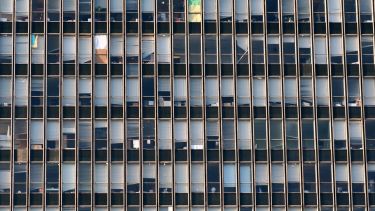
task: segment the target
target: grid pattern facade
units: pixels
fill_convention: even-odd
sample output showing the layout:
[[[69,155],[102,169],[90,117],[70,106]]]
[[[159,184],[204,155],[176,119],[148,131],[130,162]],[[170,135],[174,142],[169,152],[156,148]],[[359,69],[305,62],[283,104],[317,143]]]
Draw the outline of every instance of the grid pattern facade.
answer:
[[[309,210],[357,210],[375,210],[375,73],[374,50],[374,1],[368,0],[103,0],[0,0],[0,211],[13,210],[98,210],[192,211]]]

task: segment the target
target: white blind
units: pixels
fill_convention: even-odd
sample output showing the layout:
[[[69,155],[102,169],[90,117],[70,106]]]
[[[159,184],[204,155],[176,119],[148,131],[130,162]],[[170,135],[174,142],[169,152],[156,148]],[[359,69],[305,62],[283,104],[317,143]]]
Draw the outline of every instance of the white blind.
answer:
[[[126,50],[127,54],[132,54],[130,55],[138,54],[139,48],[139,41],[137,36],[127,36],[126,39]]]
[[[19,35],[21,36],[16,36],[16,41],[15,50],[16,52],[14,53],[18,54],[27,53],[29,48],[28,47],[28,37],[26,36]]]
[[[13,4],[13,0],[3,0],[0,5],[0,12],[3,13],[12,13]]]
[[[47,121],[47,139],[50,140],[58,140],[59,138],[59,130],[60,132],[59,122],[57,121]]]
[[[330,41],[330,54],[333,55],[341,55],[343,53],[342,44],[342,40],[340,36],[331,36]],[[334,0],[336,1],[338,0]]]
[[[94,182],[97,183],[106,183],[108,180],[108,172],[107,165],[105,164],[95,164],[94,173]]]
[[[353,122],[353,121],[349,123],[349,134],[351,139],[357,139],[361,140],[362,136],[362,127],[360,121],[357,121]]]
[[[122,79],[116,78],[112,78],[111,81],[111,97],[122,97],[123,95],[123,86]]]
[[[235,9],[236,13],[242,14],[247,13],[248,9],[248,5],[247,4],[248,0],[238,0],[235,2],[236,6],[235,4]]]
[[[272,97],[281,97],[281,89],[282,91],[281,83],[281,79],[270,78],[269,81],[269,96]]]
[[[252,180],[252,176],[251,167],[250,165],[246,165],[242,164],[241,166],[240,164],[240,182],[243,183],[250,183]]]
[[[4,97],[10,97],[11,95],[12,89],[11,85],[12,85],[10,78],[6,77],[2,78],[0,78],[0,96],[0,100],[2,100],[1,98]]]
[[[239,120],[238,123],[237,128],[238,126],[238,131],[237,138],[240,140],[249,140],[250,138],[250,121],[243,120]]]
[[[256,182],[259,183],[268,183],[268,168],[267,164],[256,164],[256,173],[255,171],[256,177]]]
[[[75,55],[76,53],[76,40],[74,36],[63,36],[63,49],[64,55]]]
[[[123,39],[119,36],[111,36],[110,45],[111,56],[112,55],[123,55],[124,45],[124,43]]]
[[[203,140],[203,129],[204,131],[203,121],[197,120],[192,120],[190,123],[190,138],[192,139],[196,139]]]
[[[157,40],[157,50],[158,54],[170,54],[171,47],[170,46],[170,36],[162,35],[158,35]]]
[[[63,96],[66,97],[74,97],[76,92],[76,83],[75,79],[71,78],[64,78],[63,81]]]
[[[345,128],[346,126],[345,121],[340,121],[336,120],[334,121],[333,122],[333,131],[334,139],[339,140],[346,140],[346,128]]]
[[[83,93],[86,94],[91,93],[92,88],[91,85],[91,79],[85,78],[84,79],[80,79],[79,82],[79,93]]]
[[[272,164],[271,169],[271,175],[272,183],[284,183],[284,166],[281,164]]]
[[[194,96],[194,97],[198,96],[202,96],[202,84],[201,79],[190,79],[190,96]]]
[[[31,144],[42,144],[43,142],[43,137],[44,133],[43,131],[44,127],[43,125],[43,121],[37,120],[32,120],[30,124],[30,138]]]
[[[234,85],[233,78],[224,78],[223,80],[222,78],[221,85],[221,95],[225,97],[228,96],[234,96]]]
[[[140,168],[138,164],[129,164],[127,167],[127,183],[130,184],[138,183],[140,180]]]
[[[139,83],[138,79],[127,79],[126,89],[126,93],[128,97],[138,97],[139,95]]]
[[[373,6],[371,2],[373,1],[371,0],[361,0],[357,3],[360,3],[360,12],[363,13],[372,13],[372,10]]]
[[[63,163],[62,166],[62,182],[65,183],[75,183],[76,177],[76,169],[74,164],[67,163]]]
[[[339,182],[347,182],[348,180],[348,168],[346,164],[336,164],[335,166],[336,170],[335,174],[336,176],[336,181]]]
[[[120,164],[112,164],[111,167],[111,183],[124,183],[124,165]]]
[[[205,95],[208,97],[218,96],[218,92],[219,88],[218,85],[218,81],[215,77],[215,79],[211,78],[207,78],[209,79],[206,79],[205,88]]]
[[[216,13],[216,5],[217,1],[216,0],[212,0],[210,1],[204,1],[204,13]],[[208,19],[216,19],[212,16],[208,16],[212,18],[207,18],[207,16],[205,17],[206,21]]]
[[[16,97],[24,97],[28,96],[28,82],[27,78],[17,77],[15,83],[15,93]],[[3,83],[3,80],[0,80],[1,84]],[[8,84],[7,86],[9,86]]]
[[[163,185],[165,187],[171,186],[172,184],[172,168],[170,164],[166,164],[168,165],[159,165],[159,179],[160,185],[163,189]],[[170,185],[167,185],[168,184]]]
[[[80,55],[84,55],[87,54],[85,55],[91,54],[92,51],[90,50],[92,49],[91,46],[92,42],[91,44],[91,38],[89,37],[80,37],[79,40],[79,51]]]
[[[112,143],[118,143],[123,141],[124,131],[124,126],[122,121],[120,120],[113,120],[111,121],[110,130],[110,136],[112,140]]]
[[[329,97],[329,93],[328,78],[317,78],[316,83],[316,96],[319,97],[323,98],[327,98]]]
[[[202,164],[192,164],[191,167],[191,182],[194,183],[203,183],[205,178],[204,175],[204,169]]]
[[[365,101],[364,100],[365,105],[375,105],[375,91],[374,93],[375,87],[375,79],[371,78],[372,79],[368,78],[369,79],[364,79],[363,88],[364,95]]]
[[[295,79],[294,78],[292,79],[285,79],[284,88],[285,93],[285,97],[297,97],[297,84]]]
[[[108,44],[107,35],[95,35],[94,40],[95,49],[106,49],[108,48]]]
[[[230,17],[232,12],[233,2],[235,1],[225,0],[220,0],[220,7],[221,17]]]
[[[224,187],[235,187],[236,183],[236,172],[237,172],[235,164],[224,164]]]
[[[296,182],[300,181],[300,166],[297,164],[288,164],[287,168],[288,182]]]
[[[264,0],[251,0],[251,15],[263,15],[264,4]]]
[[[111,12],[122,12],[123,8],[123,0],[110,0],[110,8]]]
[[[330,22],[339,22],[341,21],[340,14],[342,9],[341,8],[341,4],[342,6],[341,0],[328,0],[328,6],[329,18]]]
[[[142,0],[141,3],[142,8],[142,12],[153,12],[154,10],[154,2],[156,1],[152,0]]]
[[[237,96],[242,97],[250,97],[250,84],[248,79],[243,78],[239,78],[237,81]]]
[[[77,0],[64,0],[63,3],[63,11],[68,12],[75,11],[76,1]]]
[[[186,79],[179,78],[175,78],[174,81],[174,96],[177,97],[186,97],[187,95]]]
[[[155,178],[156,174],[156,169],[155,164],[145,164],[147,165],[143,165],[143,178]]]
[[[327,53],[326,50],[326,38],[324,37],[316,36],[314,40],[315,42],[314,41],[314,46],[315,54],[318,55],[322,55]]]
[[[364,169],[362,164],[352,164],[351,172],[352,180],[353,183],[363,183],[364,181]]]
[[[108,96],[107,91],[107,83],[106,79],[96,79],[95,82],[95,87],[94,85],[95,91],[95,97],[104,98],[106,98]]]
[[[254,79],[253,82],[253,96],[255,97],[259,97],[257,98],[264,97],[262,98],[266,97],[265,80],[266,79]]]
[[[4,36],[0,36],[0,44],[2,47],[0,49],[0,54],[10,54],[12,51],[12,36],[8,36],[6,35]]]
[[[172,139],[171,128],[171,121],[167,120],[159,120],[158,125],[158,135],[159,139]]]
[[[346,52],[354,53],[354,52],[358,53],[358,37],[354,36],[346,36]]]
[[[187,132],[187,122],[185,121],[175,121],[174,124],[174,131],[175,139],[178,140],[187,140],[188,135]]]
[[[189,179],[188,172],[188,168],[187,164],[176,163],[175,168],[175,179],[176,183],[188,183],[188,177]]]

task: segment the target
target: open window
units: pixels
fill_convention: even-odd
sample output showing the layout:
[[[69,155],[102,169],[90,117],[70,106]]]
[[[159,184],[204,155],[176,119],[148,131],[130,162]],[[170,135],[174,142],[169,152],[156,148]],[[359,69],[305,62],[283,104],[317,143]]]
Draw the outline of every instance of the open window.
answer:
[[[175,64],[184,63],[186,62],[186,56],[185,52],[186,48],[185,43],[185,35],[180,35],[177,34],[173,35],[173,61]]]
[[[325,2],[324,0],[313,0],[313,9],[314,15],[313,13],[314,22],[317,23],[324,23],[326,22],[325,7],[326,7]]]
[[[332,78],[332,96],[333,104],[336,106],[344,106],[344,78],[342,77],[334,77],[336,78]]]
[[[47,149],[52,150],[58,150],[59,148],[60,126],[58,121],[49,121],[48,120],[46,129],[47,129],[46,133],[47,145]]]
[[[357,7],[357,2],[354,0],[344,0],[344,4],[345,20],[346,23],[356,23],[357,21],[357,11],[356,13]]]
[[[361,38],[362,58],[362,63],[366,64],[370,64],[374,63],[374,52],[373,37],[371,36],[367,36],[363,35]]]
[[[360,91],[360,85],[359,83],[360,81],[358,77],[349,77],[347,81],[348,91],[347,95],[348,99],[348,106],[360,106],[362,105]]]
[[[127,145],[128,149],[133,150],[137,150],[140,148],[139,131],[139,121],[133,120],[135,121],[128,121],[127,124],[127,130],[126,128],[127,136]]]
[[[185,21],[185,2],[187,1],[173,0],[173,21],[176,22],[181,22]]]

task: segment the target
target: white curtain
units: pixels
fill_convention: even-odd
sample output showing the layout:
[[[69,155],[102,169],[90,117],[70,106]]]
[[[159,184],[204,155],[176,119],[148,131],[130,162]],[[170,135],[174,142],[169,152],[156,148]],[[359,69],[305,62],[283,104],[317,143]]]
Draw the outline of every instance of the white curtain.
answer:
[[[59,122],[57,121],[47,121],[47,139],[50,140],[58,140],[59,138],[59,133],[60,129]]]
[[[124,183],[124,165],[120,164],[112,164],[111,167],[111,183]],[[120,187],[119,189],[121,189]]]
[[[187,132],[188,126],[186,121],[175,121],[174,124],[174,138],[177,140],[186,140],[188,139],[188,135]]]
[[[337,164],[335,165],[336,171],[335,173],[336,177],[336,181],[339,182],[348,182],[348,168],[347,164]]]
[[[300,181],[300,165],[298,164],[288,164],[287,168],[288,182],[296,182]]]
[[[224,164],[224,187],[235,187],[236,185],[236,174],[237,170],[236,169],[236,165],[234,164]]]

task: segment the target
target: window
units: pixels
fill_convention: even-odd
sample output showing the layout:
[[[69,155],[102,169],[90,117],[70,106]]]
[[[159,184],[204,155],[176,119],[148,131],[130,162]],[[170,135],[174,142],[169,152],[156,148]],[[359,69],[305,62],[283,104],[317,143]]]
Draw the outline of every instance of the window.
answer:
[[[190,98],[190,105],[193,106],[202,106],[203,102],[202,97],[202,89],[203,91],[202,79],[200,78],[190,78],[190,87],[189,85],[190,90],[189,94]]]
[[[366,64],[370,64],[374,63],[374,58],[373,39],[371,36],[367,36],[363,35],[361,38],[362,56],[362,63]]]
[[[240,173],[239,179],[239,183],[240,183],[239,187],[240,189],[240,193],[251,193],[252,191],[252,180],[253,182],[252,175],[252,170],[251,165],[247,164],[240,164],[240,168],[239,175]]]
[[[112,64],[124,63],[123,62],[123,55],[124,41],[122,37],[120,36],[111,36],[110,43],[110,60]]]
[[[361,0],[361,1],[357,3],[360,4],[360,19],[362,23],[365,23],[372,22],[373,18],[372,12],[373,4],[371,0]]]
[[[328,0],[328,17],[330,22],[335,23],[340,23],[342,21],[341,12],[342,11],[341,7],[342,3],[341,0]]]
[[[173,59],[174,63],[178,64],[179,63],[184,63],[186,62],[185,55],[185,35],[177,35],[177,34],[173,36],[173,52],[174,54]]]
[[[229,192],[236,192],[236,174],[237,170],[236,169],[236,165],[234,164],[224,164],[223,168],[224,174],[224,192],[228,193]]]
[[[238,120],[237,127],[237,144],[239,149],[250,149],[252,148],[251,137],[251,122],[250,122],[246,120]]]
[[[181,22],[185,21],[185,1],[177,0],[173,0],[173,21],[176,22]]]
[[[320,77],[316,79],[316,101],[318,106],[328,106],[330,98],[329,97],[329,89],[328,78],[324,77]]]
[[[246,0],[239,0],[235,2],[235,9],[236,15],[235,13],[236,21],[237,22],[247,22],[248,18],[248,1]]]
[[[289,64],[294,64],[296,63],[295,50],[295,40],[294,36],[284,36],[283,41],[283,49],[284,63]]]
[[[268,79],[269,91],[269,95],[268,93],[269,99],[269,103],[272,107],[272,105],[278,106],[281,105],[281,101],[282,95],[281,90],[282,92],[282,82],[280,78],[270,78]]]
[[[158,36],[157,37],[157,44],[158,42],[157,49],[157,55],[158,63],[170,63],[170,59],[171,55],[170,50],[170,36],[164,35],[160,35]]]
[[[250,4],[251,12],[251,21],[254,22],[263,22],[264,6],[264,1],[255,0],[251,0],[251,6]]]
[[[64,0],[63,7],[63,20],[68,22],[72,22],[75,21],[76,5],[76,0]]]
[[[372,90],[375,90],[375,78],[365,78],[363,81],[363,88],[364,100],[364,104],[367,106],[371,105],[375,105],[375,92]]]
[[[265,85],[266,83],[265,78],[264,78],[258,77],[260,78],[254,78],[253,81],[253,89],[252,87],[253,93],[253,100],[254,106],[265,106],[266,104],[266,97],[267,97],[266,93],[266,89]]]
[[[315,59],[315,63],[318,64],[327,64],[327,46],[326,42],[327,40],[325,36],[316,36],[314,41]]]
[[[72,36],[63,36],[63,62],[66,63],[75,63],[76,53],[76,37]]]
[[[205,35],[205,62],[209,64],[216,64],[217,62],[217,36],[215,35]]]
[[[223,22],[232,22],[232,17],[233,1],[221,0],[220,1],[220,21]]]
[[[265,164],[256,164],[255,167],[255,173],[256,191],[258,193],[268,193],[268,182],[269,184],[268,177],[268,166]]]
[[[15,60],[16,64],[27,64],[29,61],[29,49],[28,44],[29,46],[28,38],[27,36],[19,35],[17,35],[15,39]],[[5,50],[7,48],[5,47],[5,49],[3,47],[2,50],[5,51],[4,54],[7,54]],[[4,55],[4,57],[8,58],[11,55]],[[7,44],[5,43],[1,43],[5,45],[3,45],[1,46],[7,46]],[[11,42],[7,43],[10,44],[11,44]],[[2,39],[2,38],[0,39],[1,41]]]
[[[188,4],[188,18],[189,22],[201,22],[201,0],[187,0]]]
[[[7,107],[11,105],[12,99],[12,90],[13,90],[12,86],[12,82],[10,77],[1,77],[0,80],[0,107]]]
[[[303,23],[310,22],[310,1],[308,0],[298,0],[298,19],[299,23]]]
[[[204,18],[205,22],[216,22],[217,16],[217,1],[205,1],[204,4]]]
[[[264,62],[264,37],[262,36],[252,36],[252,62],[255,64],[263,64]]]
[[[126,6],[126,21],[129,22],[138,22],[138,1],[136,0],[127,0],[126,2],[125,0]]]
[[[322,23],[326,22],[325,11],[325,1],[323,0],[313,0],[314,21],[316,23]]]
[[[32,55],[31,56],[32,60],[32,64],[43,64],[44,62],[45,45],[44,36],[42,35],[31,34],[31,51]]]

